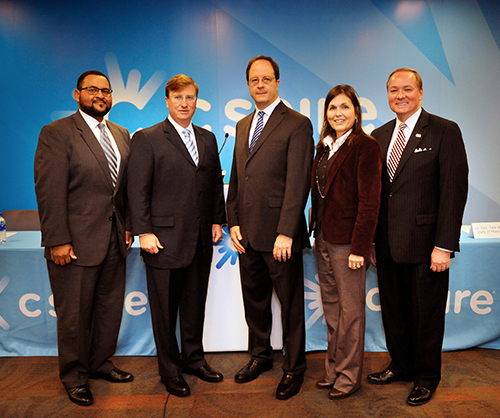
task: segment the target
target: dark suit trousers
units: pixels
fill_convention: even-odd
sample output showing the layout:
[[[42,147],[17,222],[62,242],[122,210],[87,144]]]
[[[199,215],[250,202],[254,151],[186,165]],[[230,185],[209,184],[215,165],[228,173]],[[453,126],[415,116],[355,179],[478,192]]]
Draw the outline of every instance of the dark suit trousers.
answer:
[[[441,380],[441,356],[445,322],[445,312],[448,293],[449,277],[449,270],[435,274],[430,268],[430,261],[425,263],[404,265],[396,263],[389,254],[386,259],[377,263],[378,279],[383,322],[388,350],[391,356],[392,361],[389,367],[394,372],[401,373],[414,380],[416,385],[435,390]]]
[[[126,273],[126,261],[123,257],[118,246],[116,229],[114,224],[107,255],[101,265],[89,267],[77,266],[72,262],[64,266],[56,265],[52,260],[47,260],[50,281],[57,317],[57,332],[60,378],[66,389],[86,384],[90,372],[107,372],[115,367],[109,359],[115,352],[122,318]]]
[[[249,350],[253,360],[265,361],[274,359],[270,339],[272,320],[271,302],[273,286],[281,304],[281,317],[283,333],[283,341],[284,355],[283,370],[289,372],[302,373],[306,370],[305,347],[304,287],[303,276],[303,263],[302,252],[292,252],[291,258],[285,262],[279,262],[274,260],[272,252],[256,252],[249,244],[239,258],[243,298],[244,304],[246,321],[249,328]]]
[[[151,311],[153,330],[156,345],[160,376],[167,377],[174,377],[182,374],[183,365],[196,370],[206,364],[202,340],[205,315],[205,310],[209,276],[210,272],[210,264],[206,262],[201,243],[200,236],[194,258],[189,267],[176,269],[162,269],[146,265],[148,292]],[[182,361],[176,335],[177,315],[179,311],[179,317]]]

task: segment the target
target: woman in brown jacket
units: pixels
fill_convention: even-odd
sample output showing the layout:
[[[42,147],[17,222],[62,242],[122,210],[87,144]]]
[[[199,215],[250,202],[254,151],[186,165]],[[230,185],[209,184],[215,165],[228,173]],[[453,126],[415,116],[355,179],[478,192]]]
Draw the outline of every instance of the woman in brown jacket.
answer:
[[[318,388],[330,390],[329,395],[330,399],[346,398],[360,388],[364,348],[365,320],[365,285],[366,271],[376,226],[380,200],[382,159],[380,145],[362,131],[361,108],[356,92],[349,85],[340,85],[333,88],[326,97],[322,132],[312,170],[311,188],[312,192],[312,210],[311,227],[315,233],[315,248],[324,314],[328,329],[328,348],[325,362],[326,370],[325,377],[316,383]]]

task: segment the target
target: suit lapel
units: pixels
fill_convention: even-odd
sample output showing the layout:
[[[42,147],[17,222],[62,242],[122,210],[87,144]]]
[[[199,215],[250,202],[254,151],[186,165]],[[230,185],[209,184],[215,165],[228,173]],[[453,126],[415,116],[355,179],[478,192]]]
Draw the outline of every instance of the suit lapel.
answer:
[[[386,164],[387,158],[388,149],[392,138],[392,134],[395,126],[396,120],[393,120],[386,128],[385,132],[380,137],[379,143],[381,147],[382,151],[382,157],[385,164]]]
[[[251,124],[255,113],[254,111],[253,113],[245,117],[239,122],[238,139],[240,144],[239,148],[244,154],[245,158],[248,159],[249,157],[249,136]]]
[[[206,141],[205,140],[205,136],[203,135],[203,131],[198,127],[194,125],[193,124],[193,129],[195,133],[195,138],[198,151],[198,157],[199,161],[198,166],[199,164],[200,166],[203,161],[205,150]]]
[[[89,148],[97,160],[109,185],[112,190],[113,188],[111,175],[107,159],[101,146],[92,131],[78,111],[74,116],[74,120],[77,128],[80,132],[82,138]]]
[[[166,137],[179,151],[184,158],[191,164],[196,167],[196,166],[192,158],[183,141],[179,135],[177,131],[167,118],[163,124],[164,130]]]
[[[283,102],[280,102],[276,107],[270,116],[265,125],[260,135],[255,144],[252,152],[249,156],[249,159],[258,152],[259,149],[262,145],[267,139],[273,131],[281,122],[284,119],[287,109]],[[249,135],[248,133],[247,139]]]
[[[335,158],[328,172],[328,176],[325,191],[325,196],[327,195],[330,187],[337,172],[338,172],[344,161],[354,148],[353,146],[349,146],[347,139],[338,150],[333,158]]]

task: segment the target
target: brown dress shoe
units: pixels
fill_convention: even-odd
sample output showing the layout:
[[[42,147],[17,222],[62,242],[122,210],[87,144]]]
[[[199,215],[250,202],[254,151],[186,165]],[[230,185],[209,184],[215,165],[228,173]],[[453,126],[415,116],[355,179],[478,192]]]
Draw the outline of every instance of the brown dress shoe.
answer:
[[[359,389],[359,387],[353,391],[349,393],[345,393],[334,388],[329,392],[329,399],[334,400],[338,399],[342,399],[346,398],[350,396]]]
[[[330,382],[325,378],[316,382],[316,387],[319,389],[332,389],[334,385],[335,384]]]

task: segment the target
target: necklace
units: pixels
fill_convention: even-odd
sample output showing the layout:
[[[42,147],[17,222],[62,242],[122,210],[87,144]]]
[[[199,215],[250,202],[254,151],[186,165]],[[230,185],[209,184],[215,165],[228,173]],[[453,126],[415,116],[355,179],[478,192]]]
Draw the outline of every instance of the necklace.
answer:
[[[324,157],[327,152],[329,153],[330,149],[328,145],[327,144],[324,148],[324,150],[322,155],[316,167],[316,173],[315,178],[318,191],[319,194],[322,199],[326,199],[324,198],[327,196],[322,194],[320,184],[319,185],[318,167],[320,167],[320,165]]]

